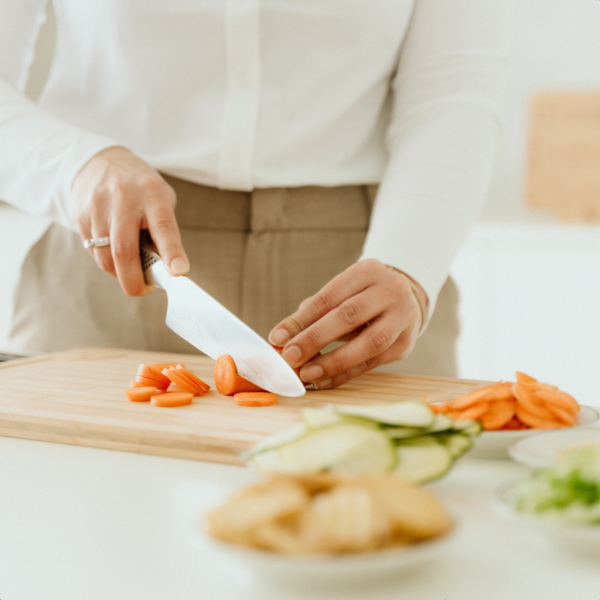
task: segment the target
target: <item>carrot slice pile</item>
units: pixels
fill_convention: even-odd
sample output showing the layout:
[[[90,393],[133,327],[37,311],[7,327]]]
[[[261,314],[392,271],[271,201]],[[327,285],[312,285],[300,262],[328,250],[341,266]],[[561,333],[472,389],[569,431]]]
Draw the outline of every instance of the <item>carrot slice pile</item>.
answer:
[[[430,405],[437,414],[445,414],[457,420],[480,420],[484,429],[488,431],[503,430],[515,430],[528,428],[551,429],[572,426],[578,423],[577,413],[580,407],[573,397],[554,386],[540,382],[525,373],[516,372],[516,382],[500,382],[474,391],[450,401],[444,402],[438,405]]]
[[[265,392],[265,390],[247,380],[239,375],[233,358],[229,355],[222,355],[217,358],[215,369],[215,382],[217,390],[221,395],[230,396],[240,393],[251,392]]]
[[[141,383],[147,386],[154,386],[163,391],[166,391],[171,383],[171,381],[163,375],[161,371],[149,365],[141,364],[138,369],[136,380],[136,382]]]
[[[131,381],[131,388],[125,391],[127,398],[134,402],[141,402],[150,401],[152,405],[172,407],[190,404],[193,397],[203,395],[209,391],[211,387],[178,362],[162,363],[140,364],[135,381]]]
[[[270,406],[277,403],[278,398],[276,394],[265,392],[248,392],[244,393],[236,393],[234,396],[236,404],[240,406],[253,407],[259,407]]]

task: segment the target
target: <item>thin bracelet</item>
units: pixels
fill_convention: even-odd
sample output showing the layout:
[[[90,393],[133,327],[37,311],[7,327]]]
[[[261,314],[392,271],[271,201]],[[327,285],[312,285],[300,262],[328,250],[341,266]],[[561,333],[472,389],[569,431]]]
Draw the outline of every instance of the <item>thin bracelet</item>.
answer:
[[[421,318],[421,322],[419,330],[419,334],[422,331],[425,321],[427,314],[428,308],[428,304],[424,297],[424,291],[420,290],[406,273],[390,265],[383,265],[387,268],[392,271],[405,277],[409,283],[412,293],[416,300],[419,307]]]

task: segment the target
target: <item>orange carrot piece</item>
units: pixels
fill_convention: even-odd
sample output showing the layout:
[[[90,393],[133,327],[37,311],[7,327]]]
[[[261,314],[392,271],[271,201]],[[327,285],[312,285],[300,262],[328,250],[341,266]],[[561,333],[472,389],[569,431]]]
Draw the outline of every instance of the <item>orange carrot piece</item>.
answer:
[[[215,374],[215,382],[218,392],[223,395],[228,396],[234,395],[238,393],[261,392],[266,391],[247,380],[239,375],[234,361],[232,357],[228,355],[220,355],[216,361]]]
[[[136,375],[136,383],[139,383],[146,387],[153,386],[162,391],[166,391],[168,388],[171,382],[167,379],[165,384],[165,381],[160,381],[146,377],[141,375]]]
[[[578,424],[578,418],[577,413],[572,413],[552,404],[548,404],[547,407],[551,414],[558,420],[564,423],[569,426],[574,426]]]
[[[500,429],[514,417],[516,410],[516,402],[512,400],[491,402],[487,411],[481,416],[480,420],[484,430],[496,430]]]
[[[442,411],[442,405],[440,404],[430,404],[429,407],[435,414],[443,414]]]
[[[159,407],[175,407],[187,405],[192,403],[193,394],[186,392],[166,392],[161,394],[152,396],[151,401],[151,405]]]
[[[559,422],[555,419],[545,419],[537,416],[531,413],[517,402],[516,415],[520,421],[532,428],[543,429],[552,429],[566,427],[564,423]]]
[[[521,384],[522,383],[538,383],[538,380],[537,380],[530,376],[524,373],[517,371],[516,374],[517,383]]]
[[[135,402],[143,402],[150,401],[152,396],[157,394],[157,388],[153,386],[152,387],[148,386],[149,387],[132,387],[131,389],[125,390],[125,394],[130,401]]]
[[[236,404],[240,406],[253,407],[260,407],[269,406],[277,403],[278,399],[277,395],[269,392],[248,392],[244,393],[236,393],[234,396]]]
[[[173,362],[167,362],[163,363],[148,363],[148,366],[152,367],[156,369],[161,372],[165,368],[176,367],[176,366],[181,363]]]
[[[175,369],[190,380],[194,384],[201,389],[208,391],[211,387],[198,377],[185,368],[183,365],[177,364]]]
[[[502,427],[499,429],[504,430],[518,430],[523,429],[528,427],[520,421],[516,416],[512,416],[514,417]],[[516,411],[516,406],[515,409]]]
[[[533,391],[533,393],[536,399],[544,403],[546,407],[550,408],[551,405],[564,410],[564,411],[575,414],[579,411],[579,405],[576,400],[569,395],[557,389],[552,389],[551,387],[541,386]]]
[[[186,379],[182,375],[177,372],[175,368],[171,367],[170,369],[164,369],[163,374],[172,382],[181,389],[186,392],[191,393],[195,396],[203,395],[203,390],[196,386],[190,381]]]
[[[138,369],[137,375],[151,379],[168,386],[169,379],[165,377],[161,370],[159,370],[149,365],[141,364]]]
[[[477,420],[481,418],[483,414],[487,412],[490,406],[490,403],[486,401],[482,401],[470,406],[466,409],[462,410],[456,410],[452,406],[450,413],[457,416],[451,416],[455,420]]]
[[[482,401],[502,401],[512,399],[512,391],[511,386],[501,382],[495,384],[478,389],[459,397],[455,398],[452,403],[453,410],[463,410],[472,406]]]
[[[535,392],[539,384],[535,383],[533,384],[515,384],[513,387],[514,394],[518,405],[524,409],[528,413],[540,419],[553,421],[553,416],[543,402],[535,396]]]

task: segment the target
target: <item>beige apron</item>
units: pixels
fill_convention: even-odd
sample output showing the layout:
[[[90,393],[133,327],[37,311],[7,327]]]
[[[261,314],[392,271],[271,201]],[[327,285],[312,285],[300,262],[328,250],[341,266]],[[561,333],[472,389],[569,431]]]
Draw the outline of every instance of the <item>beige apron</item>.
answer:
[[[274,325],[295,311],[303,299],[315,293],[336,275],[358,260],[366,236],[375,190],[374,186],[314,187],[259,189],[249,193],[220,190],[166,177],[175,190],[178,200],[176,213],[186,251],[191,263],[190,277],[265,338]],[[83,247],[79,236],[58,225],[52,225],[27,256],[16,293],[11,345],[13,351],[42,352],[85,346],[116,347],[171,352],[195,353],[199,352],[165,326],[166,296],[160,289],[145,297],[135,298],[124,296],[116,279],[98,269],[93,259]],[[450,279],[442,290],[435,313],[412,354],[405,360],[382,368],[389,371],[445,376],[456,376],[454,341],[458,335],[457,291]]]

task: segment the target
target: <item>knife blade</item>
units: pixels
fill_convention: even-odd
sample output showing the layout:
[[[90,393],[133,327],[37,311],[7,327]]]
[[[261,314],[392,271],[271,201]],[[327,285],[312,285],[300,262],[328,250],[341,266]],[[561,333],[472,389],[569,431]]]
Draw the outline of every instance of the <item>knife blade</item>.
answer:
[[[283,396],[298,397],[305,394],[304,386],[294,371],[273,347],[199,286],[185,276],[174,277],[168,273],[159,254],[146,235],[140,237],[140,250],[143,271],[147,284],[166,290],[168,302],[166,325],[181,337],[215,360],[222,354],[229,354],[235,362],[239,374],[253,383],[269,391]]]

